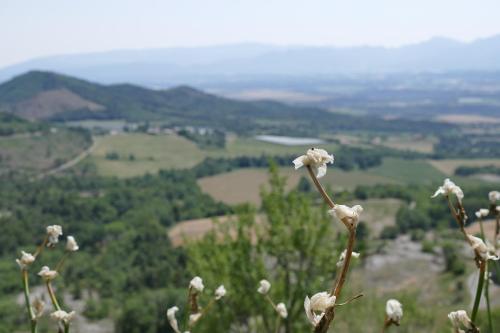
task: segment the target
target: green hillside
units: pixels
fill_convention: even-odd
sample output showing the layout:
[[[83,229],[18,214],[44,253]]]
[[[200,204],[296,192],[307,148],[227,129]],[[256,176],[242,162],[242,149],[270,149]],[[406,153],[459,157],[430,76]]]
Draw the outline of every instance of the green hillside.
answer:
[[[122,119],[135,122],[142,121],[158,121],[173,126],[201,126],[233,131],[241,134],[256,133],[263,133],[303,135],[312,135],[317,136],[322,133],[340,131],[424,132],[438,132],[451,128],[450,125],[424,121],[394,120],[386,120],[374,117],[358,117],[350,115],[331,113],[318,108],[308,107],[295,107],[271,101],[243,102],[220,97],[202,92],[192,88],[184,86],[162,91],[148,89],[128,84],[112,85],[107,86],[93,83],[62,75],[47,72],[33,71],[17,77],[8,82],[0,85],[0,110],[8,111],[23,116],[36,119],[46,119],[55,121],[93,119]]]

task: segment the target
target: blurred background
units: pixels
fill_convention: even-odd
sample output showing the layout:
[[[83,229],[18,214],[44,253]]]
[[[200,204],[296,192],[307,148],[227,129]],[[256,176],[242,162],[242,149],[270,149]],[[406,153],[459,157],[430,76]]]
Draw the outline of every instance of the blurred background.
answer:
[[[321,0],[105,1],[1,1],[0,14],[0,332],[28,332],[16,259],[22,249],[33,251],[43,238],[44,225],[59,224],[78,239],[82,249],[72,257],[57,285],[67,307],[78,312],[73,332],[90,333],[135,332],[148,333],[169,332],[165,311],[170,305],[185,305],[187,284],[193,275],[202,275],[210,293],[222,282],[228,290],[227,299],[196,327],[195,332],[268,332],[274,322],[273,311],[255,291],[259,280],[266,277],[273,284],[272,297],[285,301],[290,313],[280,332],[303,332],[310,329],[302,308],[303,297],[329,288],[346,235],[340,224],[328,217],[304,170],[294,171],[291,161],[312,146],[326,149],[336,157],[322,181],[338,202],[364,206],[356,249],[363,254],[355,263],[344,298],[362,291],[366,296],[339,311],[335,326],[342,332],[380,332],[386,298],[400,298],[406,315],[398,332],[451,332],[446,315],[450,310],[470,309],[477,279],[471,254],[465,249],[444,201],[429,199],[444,178],[450,177],[465,190],[470,233],[479,233],[474,211],[489,207],[488,192],[500,188],[500,3],[496,1],[325,1]],[[497,264],[490,287],[495,324],[500,329],[500,270]],[[485,218],[485,230],[493,243],[494,218]],[[55,262],[61,251],[44,252],[44,262]],[[40,332],[54,331],[46,315],[41,323]],[[33,293],[43,293],[33,268]],[[486,322],[483,303],[478,324]]]

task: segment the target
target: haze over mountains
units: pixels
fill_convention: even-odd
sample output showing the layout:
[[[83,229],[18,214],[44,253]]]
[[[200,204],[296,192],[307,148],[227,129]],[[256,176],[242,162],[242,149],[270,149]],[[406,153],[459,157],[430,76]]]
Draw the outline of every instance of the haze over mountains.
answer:
[[[0,69],[0,81],[5,81],[15,76],[30,70],[44,70],[53,71],[102,83],[128,82],[157,87],[166,87],[182,83],[195,84],[211,81],[266,77],[266,76],[302,76],[347,74],[413,72],[480,71],[500,71],[500,34],[492,37],[465,43],[445,38],[434,38],[425,42],[396,48],[373,47],[363,46],[339,48],[335,47],[322,47],[300,46],[283,47],[260,44],[240,44],[204,47],[133,50],[120,50],[98,53],[53,56],[35,59]]]

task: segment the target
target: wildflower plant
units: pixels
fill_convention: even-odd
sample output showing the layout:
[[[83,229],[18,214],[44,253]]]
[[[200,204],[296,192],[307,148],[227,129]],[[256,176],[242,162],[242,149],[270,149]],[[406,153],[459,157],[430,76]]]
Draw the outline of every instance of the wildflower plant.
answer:
[[[257,290],[258,293],[263,295],[265,298],[271,305],[277,314],[275,325],[275,332],[279,332],[280,330],[281,319],[286,319],[288,316],[288,312],[285,304],[282,302],[275,304],[269,295],[269,293],[271,286],[270,282],[264,279],[259,282],[259,286]]]
[[[323,292],[317,293],[310,298],[307,295],[304,302],[304,307],[307,317],[314,328],[314,332],[321,333],[327,332],[335,316],[335,307],[339,305],[336,302],[340,295],[346,281],[352,257],[357,257],[360,255],[354,252],[354,247],[358,222],[363,209],[359,204],[352,207],[335,203],[327,193],[319,181],[327,172],[327,163],[333,164],[334,160],[334,156],[329,154],[326,150],[315,148],[309,148],[305,154],[295,159],[293,162],[296,170],[304,166],[307,170],[309,175],[326,204],[330,207],[329,214],[335,217],[344,225],[348,232],[348,238],[345,250],[341,255],[338,265],[340,269],[340,273],[335,280],[331,288],[328,292]],[[352,299],[358,298],[358,295]]]
[[[46,228],[46,234],[44,239],[33,254],[21,250],[21,258],[15,259],[21,271],[25,302],[26,307],[31,330],[31,333],[36,333],[38,328],[38,319],[43,316],[45,308],[45,302],[37,297],[32,303],[31,299],[29,285],[29,269],[40,256],[45,248],[54,248],[59,242],[59,237],[63,235],[62,227],[58,225],[53,225]],[[74,311],[68,312],[62,309],[56,296],[52,283],[60,274],[63,265],[70,253],[75,252],[80,248],[73,236],[68,236],[64,254],[57,264],[53,271],[49,266],[43,266],[37,274],[42,280],[45,285],[54,309],[50,316],[54,320],[56,321],[59,327],[59,332],[69,333],[70,327],[70,323],[75,315]]]
[[[480,302],[484,290],[484,295],[486,299],[488,319],[489,331],[493,332],[488,289],[489,282],[488,273],[488,262],[491,260],[500,260],[497,251],[499,246],[494,246],[487,240],[482,223],[482,219],[490,213],[495,214],[496,218],[495,244],[498,244],[497,240],[499,231],[499,217],[496,208],[497,201],[500,200],[500,193],[497,191],[490,192],[488,196],[490,203],[490,209],[481,209],[474,213],[479,221],[481,232],[481,238],[468,234],[465,228],[468,218],[463,204],[464,194],[461,188],[449,179],[445,179],[443,185],[439,187],[432,197],[433,198],[442,195],[446,198],[451,214],[457,223],[461,233],[463,234],[465,240],[470,246],[474,253],[474,259],[479,272],[478,282],[470,320],[464,310],[450,313],[449,317],[456,332],[464,332],[460,328],[459,322],[468,330],[466,332],[479,332],[479,328],[474,323],[476,320]]]
[[[167,311],[166,315],[169,323],[174,332],[179,333],[183,332],[187,333],[192,331],[194,327],[202,317],[206,315],[215,302],[220,301],[225,296],[227,292],[223,284],[219,286],[215,289],[214,295],[209,302],[203,309],[200,305],[199,299],[205,288],[201,277],[197,276],[190,281],[188,289],[188,305],[186,309],[186,313],[184,326],[186,330],[181,332],[180,326],[175,315],[180,309],[176,306],[170,307]]]

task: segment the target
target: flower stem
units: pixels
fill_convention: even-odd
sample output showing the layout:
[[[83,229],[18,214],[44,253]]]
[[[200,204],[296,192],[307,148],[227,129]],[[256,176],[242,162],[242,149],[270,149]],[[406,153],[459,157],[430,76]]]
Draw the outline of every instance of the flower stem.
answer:
[[[346,250],[346,254],[343,267],[338,280],[335,281],[330,294],[335,296],[339,297],[345,282],[351,259],[356,236],[356,226],[343,222],[349,232],[349,237]],[[326,333],[335,316],[335,307],[328,308],[320,322],[315,328],[314,332],[319,333]],[[334,208],[336,205],[326,192],[314,173],[311,167],[307,165],[307,170],[317,189],[322,196],[325,202],[330,208]]]
[[[484,293],[486,300],[487,310],[488,320],[488,324],[489,332],[492,333],[493,333],[493,327],[491,315],[490,301],[489,294],[489,276],[486,276],[485,287]],[[489,273],[489,266],[487,270],[486,271],[488,275]]]
[[[47,290],[49,294],[49,296],[55,309],[59,311],[61,308],[58,302],[55,294],[50,281],[47,281],[46,284]]]
[[[308,171],[310,176],[314,183],[317,189],[322,196],[327,205],[331,208],[335,208],[335,204],[333,201],[326,192],[322,185],[320,183],[311,167],[308,164],[307,169]]]
[[[31,333],[36,333],[37,331],[37,321],[33,312],[33,310],[31,306],[30,297],[29,285],[28,276],[28,272],[25,268],[22,271],[22,276],[23,286],[25,301],[28,313],[30,324],[31,329]]]
[[[279,333],[280,325],[281,318],[279,314],[278,315],[276,319],[275,328],[275,333]]]
[[[471,321],[474,323],[476,318],[479,306],[483,288],[486,266],[486,261],[482,261],[480,264],[479,278],[478,282],[477,287],[474,303],[471,317]]]
[[[59,274],[61,270],[64,263],[66,259],[69,255],[70,252],[68,252],[66,251],[56,266],[55,271],[59,272]]]

